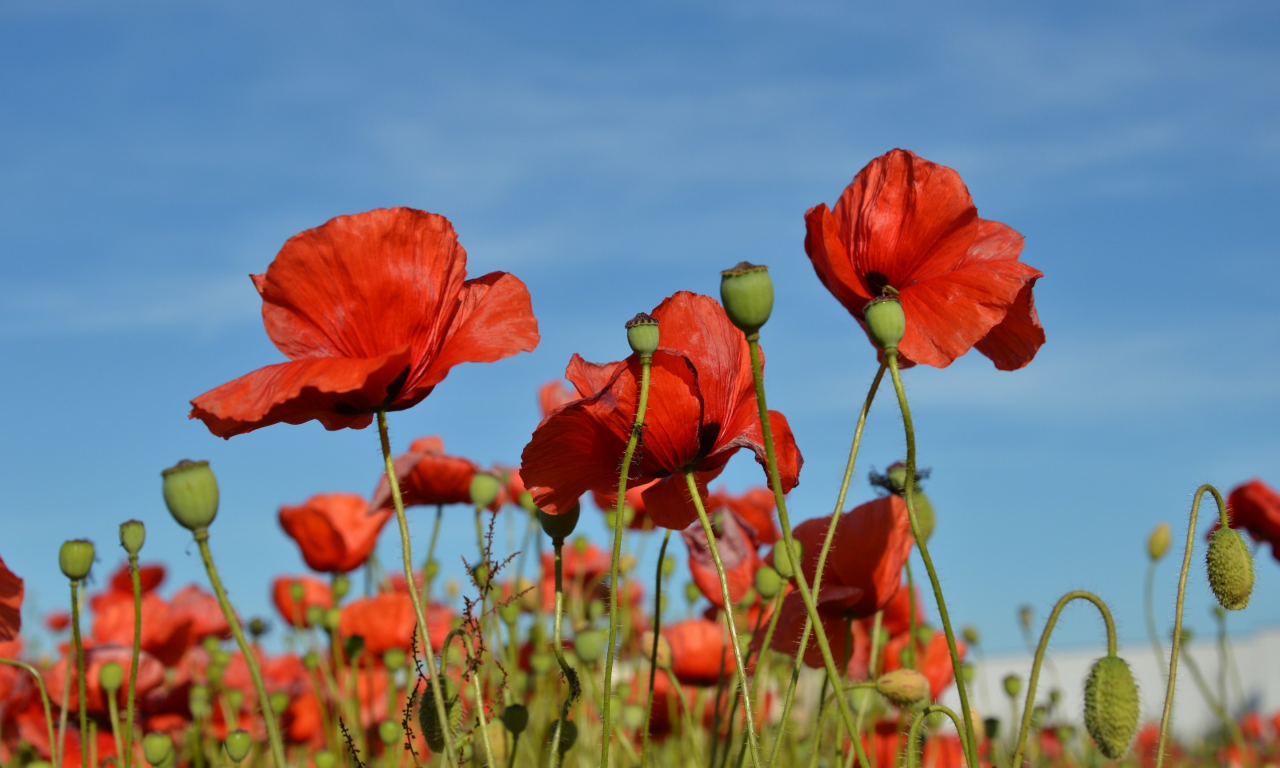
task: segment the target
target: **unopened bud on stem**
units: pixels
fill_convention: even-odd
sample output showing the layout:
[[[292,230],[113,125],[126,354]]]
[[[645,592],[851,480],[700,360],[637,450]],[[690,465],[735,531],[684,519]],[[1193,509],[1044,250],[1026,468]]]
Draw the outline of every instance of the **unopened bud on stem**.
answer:
[[[1254,582],[1253,562],[1247,545],[1235,529],[1223,527],[1215,531],[1211,536],[1206,557],[1209,583],[1220,605],[1227,610],[1240,610],[1248,606]]]
[[[1171,546],[1172,536],[1171,528],[1169,522],[1162,522],[1150,533],[1147,543],[1148,556],[1152,562],[1157,562],[1163,558]]]
[[[88,575],[95,557],[95,549],[91,541],[81,539],[79,540],[69,540],[63,543],[59,552],[59,563],[62,571],[67,578],[76,581],[82,580]]]
[[[721,272],[721,302],[731,322],[747,335],[755,334],[768,320],[771,314],[774,299],[773,286],[766,266],[753,264],[744,261],[732,268]]]
[[[928,680],[925,676],[916,670],[901,668],[888,673],[880,677],[876,682],[876,690],[891,702],[900,707],[907,707],[926,698],[930,695],[930,688]]]
[[[553,541],[562,543],[575,530],[580,514],[580,506],[576,503],[571,509],[561,514],[554,515],[538,510],[538,517],[543,530]]]
[[[145,543],[145,526],[140,520],[130,520],[121,524],[119,530],[120,544],[131,557],[136,557]]]
[[[501,483],[497,477],[487,472],[478,472],[473,476],[470,486],[470,497],[472,504],[478,507],[487,507],[495,502],[500,491]]]
[[[1137,688],[1128,665],[1117,656],[1109,655],[1095,662],[1086,680],[1084,721],[1087,729],[1103,755],[1109,759],[1116,760],[1124,755],[1137,729],[1139,714],[1139,700]]]

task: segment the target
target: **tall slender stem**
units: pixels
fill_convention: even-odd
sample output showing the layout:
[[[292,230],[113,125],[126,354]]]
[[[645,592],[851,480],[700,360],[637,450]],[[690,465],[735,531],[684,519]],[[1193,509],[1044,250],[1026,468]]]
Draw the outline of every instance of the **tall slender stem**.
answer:
[[[556,722],[551,741],[550,766],[554,768],[559,765],[561,758],[559,747],[561,735],[561,725],[566,721],[574,701],[581,695],[581,687],[577,673],[568,663],[563,653],[562,634],[561,635],[564,604],[562,551],[564,542],[562,538],[553,538],[554,560],[555,608],[553,622],[553,651],[560,667],[569,685],[569,690],[562,708],[560,717]]]
[[[612,733],[610,714],[612,694],[612,675],[617,639],[620,583],[619,585],[619,567],[624,526],[623,511],[631,464],[635,450],[642,433],[650,383],[651,355],[640,355],[641,381],[637,406],[630,435],[623,455],[619,478],[615,513],[610,578],[609,632],[604,671],[604,688],[602,705],[603,731],[601,742],[601,768],[608,768]]]
[[[72,614],[72,641],[77,670],[77,682],[78,698],[77,707],[80,727],[81,759],[82,768],[88,768],[88,753],[86,747],[88,736],[87,718],[86,675],[84,652],[81,638],[79,609],[78,580],[72,579],[70,583]]]
[[[140,646],[142,626],[141,605],[142,593],[137,553],[130,553],[129,560],[133,596],[134,618],[134,630],[131,648],[131,663],[127,694],[124,745],[124,768],[132,768],[132,745],[133,741],[137,671],[140,659]]]
[[[255,687],[258,700],[258,705],[265,723],[275,768],[287,768],[283,744],[275,717],[272,712],[257,658],[245,638],[239,621],[229,601],[213,560],[208,541],[209,534],[207,528],[199,528],[192,533],[199,548],[202,559],[216,597],[244,659]]]
[[[1154,613],[1153,600],[1154,578],[1158,561],[1153,559],[1149,563],[1144,583],[1144,610],[1148,635],[1154,651],[1157,664],[1163,683],[1165,680],[1166,674],[1163,662],[1164,654],[1158,634]]]
[[[939,579],[924,538],[921,533],[914,503],[914,492],[916,465],[916,448],[914,430],[909,407],[900,375],[898,356],[895,350],[885,353],[898,399],[902,416],[907,446],[906,474],[904,496],[914,537],[933,589],[953,668],[955,682],[960,703],[963,722],[966,760],[970,768],[977,768],[976,741],[972,726],[972,716],[966,687],[961,672],[961,666],[955,637]]]
[[[640,768],[644,768],[648,753],[649,731],[653,702],[653,694],[657,669],[657,655],[660,638],[662,606],[661,602],[662,572],[665,553],[670,539],[671,529],[666,529],[663,538],[659,553],[655,577],[655,586],[653,620],[653,641],[650,656],[650,664],[648,688],[645,711],[645,718],[640,757]]]
[[[123,748],[120,730],[119,716],[117,698],[118,691],[104,691],[107,699],[108,707],[108,712],[117,759],[117,765],[119,765],[123,752]]]
[[[402,547],[403,565],[408,589],[424,648],[423,654],[429,679],[436,682],[437,675],[430,632],[414,577],[410,539],[403,501],[391,451],[385,410],[379,409],[377,413],[378,427],[386,474],[398,523]],[[443,736],[447,765],[457,765],[457,758],[440,684],[430,685]]]
[[[1182,624],[1186,584],[1188,578],[1198,518],[1198,511],[1203,495],[1207,492],[1212,494],[1218,506],[1219,518],[1222,527],[1230,527],[1230,521],[1227,514],[1226,505],[1219,491],[1212,485],[1206,484],[1199,487],[1194,495],[1190,515],[1183,563],[1180,575],[1175,612],[1175,617],[1166,687],[1166,691],[1157,746],[1156,768],[1162,768],[1171,716],[1176,683],[1177,665],[1181,646]]]
[[[915,714],[908,734],[907,743],[907,768],[919,768],[919,756],[915,744],[921,738],[919,731],[928,715],[938,712],[945,714],[950,718],[962,742],[962,749],[964,749],[965,732],[961,726],[959,719],[954,711],[942,704],[931,704]]]

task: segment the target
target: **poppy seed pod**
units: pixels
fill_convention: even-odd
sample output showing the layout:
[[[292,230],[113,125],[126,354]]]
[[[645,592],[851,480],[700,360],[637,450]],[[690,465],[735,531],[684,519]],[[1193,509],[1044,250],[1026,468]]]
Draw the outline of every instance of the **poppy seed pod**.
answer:
[[[533,499],[532,495],[529,491],[525,490],[520,492],[517,501],[520,506],[528,512],[532,513],[536,513],[538,509]]]
[[[586,664],[593,664],[601,659],[604,653],[606,640],[602,632],[597,630],[586,630],[576,634],[574,641],[574,650],[579,659]]]
[[[669,642],[666,637],[659,635],[655,663],[658,668],[665,668],[671,665],[672,659],[672,650]],[[640,648],[647,659],[653,652],[654,637],[652,630],[647,630],[641,634]]]
[[[429,684],[419,703],[419,724],[429,747],[435,752],[441,752],[444,747],[444,733],[435,704],[435,682]],[[456,730],[461,724],[462,707],[458,705],[456,691],[452,681],[443,675],[439,675],[437,679],[451,730]]]
[[[337,757],[332,751],[325,749],[316,753],[313,759],[315,768],[335,768],[337,761]]]
[[[628,342],[633,352],[643,358],[651,358],[659,345],[659,328],[658,321],[648,314],[641,312],[625,324]]]
[[[59,553],[59,561],[61,569],[65,576],[74,581],[82,580],[88,575],[95,557],[95,551],[93,543],[87,540],[68,540],[62,544]]]
[[[1086,680],[1084,721],[1086,728],[1105,757],[1114,761],[1124,755],[1137,730],[1139,715],[1139,702],[1138,691],[1129,667],[1120,657],[1108,655],[1095,662]]]
[[[402,726],[398,722],[387,720],[380,723],[378,729],[379,738],[385,746],[389,747],[397,743],[400,739],[403,733]]]
[[[967,625],[962,630],[963,639],[970,645],[979,645],[981,637],[980,632],[976,626],[972,625]]]
[[[173,749],[172,739],[167,734],[155,732],[147,734],[143,740],[143,750],[145,759],[153,766],[158,766],[170,757]]]
[[[1015,674],[1010,674],[1003,677],[1002,684],[1007,695],[1011,698],[1017,698],[1021,691],[1022,687],[1022,681],[1020,677]]]
[[[1171,545],[1172,534],[1170,524],[1166,522],[1162,522],[1150,533],[1147,543],[1148,556],[1153,563],[1162,559],[1168,551]]]
[[[228,733],[225,740],[225,749],[228,756],[233,762],[239,763],[247,756],[252,745],[252,740],[249,733],[241,728]]]
[[[268,627],[265,621],[259,617],[252,617],[248,623],[248,629],[255,641],[261,638],[267,631]]]
[[[793,539],[792,551],[794,558],[788,558],[784,540],[780,540],[775,544],[773,552],[773,567],[781,577],[788,580],[794,578],[796,572],[793,564],[801,561],[803,557],[803,544],[798,540]]]
[[[675,559],[670,556],[664,556],[661,565],[661,570],[663,577],[670,577],[675,571],[677,564]]]
[[[529,717],[529,711],[524,705],[518,704],[513,704],[506,706],[501,717],[504,726],[511,734],[518,735],[524,732],[528,725]]]
[[[120,544],[131,557],[136,557],[145,543],[145,525],[139,520],[129,520],[119,526]]]
[[[1234,528],[1220,528],[1211,535],[1206,558],[1209,583],[1220,605],[1227,610],[1242,610],[1248,605],[1254,582],[1253,562],[1248,547]]]
[[[478,507],[487,507],[495,502],[501,489],[501,484],[498,478],[490,473],[478,472],[472,478],[469,491],[472,504]]]
[[[394,671],[401,669],[404,665],[406,660],[406,652],[402,649],[397,647],[391,648],[384,652],[383,657],[384,666],[389,670]]]
[[[925,699],[930,695],[930,687],[928,679],[921,673],[912,669],[901,668],[881,676],[876,682],[876,690],[896,706],[907,707]]]
[[[162,471],[164,499],[171,514],[179,524],[194,532],[209,527],[218,512],[219,494],[216,478],[206,461],[193,461],[184,459],[172,467]]]
[[[562,543],[568,536],[572,534],[578,522],[580,514],[580,505],[576,504],[569,511],[558,515],[551,515],[539,510],[538,518],[543,530],[553,541]]]
[[[111,695],[120,689],[123,682],[123,671],[120,665],[115,662],[107,662],[99,669],[99,682],[102,688]]]
[[[774,300],[773,285],[766,266],[753,264],[743,261],[731,269],[721,272],[721,302],[730,321],[743,332],[749,335],[758,331],[770,317]]]
[[[766,599],[772,599],[782,590],[782,579],[778,572],[773,568],[763,564],[757,571],[755,577],[755,587],[760,596]]]
[[[900,301],[895,298],[881,296],[867,303],[863,309],[863,316],[869,337],[876,346],[886,352],[896,352],[898,346],[905,334],[905,316]]]
[[[272,713],[278,716],[282,714],[287,708],[290,702],[289,694],[283,691],[277,691],[270,694],[268,698],[268,703]]]
[[[686,599],[691,605],[697,602],[702,596],[701,590],[696,583],[691,581],[691,582],[686,583],[685,590]]]

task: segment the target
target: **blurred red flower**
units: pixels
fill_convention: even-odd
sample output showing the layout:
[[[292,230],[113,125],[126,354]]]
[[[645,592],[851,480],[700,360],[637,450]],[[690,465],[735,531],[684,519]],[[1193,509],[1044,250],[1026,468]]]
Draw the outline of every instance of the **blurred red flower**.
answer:
[[[718,515],[716,535],[718,551],[724,568],[731,601],[735,603],[743,599],[754,585],[755,575],[761,563],[754,543],[733,513]],[[711,555],[706,536],[700,525],[692,525],[680,533],[689,552],[688,564],[693,581],[705,597],[716,607],[725,609],[725,603],[714,561]]]
[[[611,568],[611,556],[606,551],[584,539],[577,539],[562,548],[562,580],[566,599],[583,599],[594,591],[596,585]],[[541,557],[542,577],[540,583],[542,604],[545,610],[551,610],[554,606],[554,552],[543,552]]]
[[[889,286],[898,292],[906,319],[906,333],[897,349],[909,361],[943,368],[974,346],[1002,371],[1025,367],[1044,342],[1044,334],[1034,307],[1033,286],[1043,273],[1017,260],[1023,246],[1023,236],[1002,223],[980,219],[967,189],[955,170],[920,158],[909,151],[896,149],[871,161],[859,172],[831,211],[824,202],[806,212],[805,248],[821,282],[861,324],[864,306]]]
[[[313,496],[299,506],[281,506],[278,515],[280,527],[297,543],[308,566],[318,572],[345,573],[362,566],[372,552],[382,528],[392,514],[390,510],[370,511],[370,506],[362,496],[349,493],[326,493]]]
[[[643,492],[646,512],[658,526],[680,531],[698,518],[683,473],[693,472],[701,494],[706,495],[705,484],[720,474],[733,454],[742,447],[752,450],[763,465],[764,452],[747,343],[715,299],[680,291],[662,302],[651,314],[661,325],[661,347],[653,356],[642,452],[638,452],[629,486],[659,480]],[[608,494],[617,492],[619,463],[632,428],[638,395],[641,363],[635,354],[625,360],[604,365],[588,364],[575,354],[564,374],[584,398],[563,405],[538,427],[522,455],[521,473],[538,506],[551,515],[569,510],[587,490]],[[802,458],[784,416],[770,411],[783,487],[786,492],[797,484]]]
[[[363,638],[365,652],[378,656],[392,648],[410,649],[416,627],[413,605],[407,592],[394,591],[380,593],[372,597],[354,600],[342,608],[339,630],[343,637],[359,636]],[[433,602],[426,608],[426,619],[435,652],[441,651],[445,637],[451,628],[453,614],[446,606]]]
[[[1273,557],[1280,561],[1280,494],[1260,480],[1254,479],[1233,489],[1228,496],[1227,503],[1232,527],[1246,530],[1255,541],[1271,543]]]
[[[164,564],[154,563],[139,564],[139,582],[141,593],[147,593],[152,592],[162,584],[167,572]],[[133,591],[131,571],[129,566],[126,562],[121,564],[111,577],[109,581],[109,587],[111,591],[131,595]]]
[[[339,217],[289,238],[266,272],[251,279],[263,300],[263,321],[270,339],[290,361],[261,368],[193,399],[191,417],[201,419],[214,435],[226,438],[280,422],[299,424],[316,419],[328,430],[367,427],[377,409],[404,410],[426,398],[453,366],[465,362],[490,362],[533,349],[540,340],[528,292],[521,280],[501,271],[466,281],[466,255],[450,222],[442,216],[408,208],[394,208]]]
[[[307,576],[278,577],[273,583],[272,591],[273,603],[283,619],[290,625],[300,628],[306,626],[306,617],[307,609],[312,606],[327,610],[332,604],[332,591],[330,585],[318,579]],[[294,584],[301,585],[303,592],[301,601],[295,601],[293,596]]]
[[[659,481],[655,480],[628,488],[624,496],[624,504],[634,511],[628,526],[631,530],[651,530],[655,527],[653,521],[647,514],[643,496],[643,492]],[[592,495],[593,502],[597,508],[606,513],[616,510],[617,492],[605,493],[593,490]]]
[[[21,628],[21,607],[24,595],[24,581],[9,570],[0,557],[0,642],[9,641],[17,637]]]
[[[175,609],[173,605],[156,594],[155,590],[164,579],[165,569],[162,565],[151,564],[140,567],[142,635],[139,642],[141,648],[167,667],[175,666],[196,638],[193,631],[193,616]],[[127,564],[116,571],[108,583],[108,589],[89,598],[94,615],[91,634],[95,642],[131,647],[134,637],[134,605],[131,579]]]
[[[132,647],[110,644],[85,647],[86,691],[87,710],[95,715],[108,714],[107,694],[100,684],[101,669],[105,664],[113,662],[119,665],[124,674],[124,680],[128,680],[131,667]],[[44,677],[50,699],[58,705],[75,710],[79,702],[77,667],[73,653],[70,657],[66,653],[45,673]],[[164,681],[164,669],[162,664],[148,653],[142,652],[139,657],[138,673],[136,684],[137,695],[141,697]],[[71,677],[68,699],[64,703],[62,696],[64,681],[69,669]],[[117,702],[123,709],[128,687],[123,685],[117,692]]]
[[[721,674],[730,679],[736,669],[735,657],[729,642],[727,629],[723,623],[703,618],[695,618],[674,623],[661,629],[661,633],[671,645],[671,669],[681,683],[703,686],[716,684]]]
[[[192,640],[198,642],[209,636],[214,636],[224,639],[231,638],[230,627],[215,596],[195,584],[190,584],[173,595],[170,602],[171,608],[177,618],[188,618],[191,623]]]
[[[708,513],[720,508],[727,508],[735,514],[740,522],[750,527],[753,538],[758,545],[772,545],[782,537],[773,516],[776,506],[773,492],[768,487],[757,486],[748,489],[741,494],[733,494],[722,488],[710,493],[706,505]]]
[[[556,408],[581,397],[572,387],[566,386],[564,382],[560,380],[546,382],[538,388],[538,400],[541,414],[544,421]]]
[[[436,435],[415,439],[410,445],[409,451],[395,458],[394,466],[405,506],[424,505],[470,504],[470,483],[480,468],[470,460],[445,454],[443,440]],[[384,474],[376,487],[370,506],[374,509],[391,508],[392,502],[389,484]]]

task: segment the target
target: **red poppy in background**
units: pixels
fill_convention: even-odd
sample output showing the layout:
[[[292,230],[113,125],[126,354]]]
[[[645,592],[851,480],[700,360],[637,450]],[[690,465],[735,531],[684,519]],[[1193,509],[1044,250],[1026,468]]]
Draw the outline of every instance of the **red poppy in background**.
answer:
[[[155,593],[165,576],[165,568],[159,564],[140,565],[142,633],[139,643],[142,649],[168,667],[174,666],[195,640],[192,616],[174,609],[173,605]],[[132,586],[127,563],[119,568],[108,582],[108,589],[89,598],[94,614],[91,634],[95,642],[131,647],[134,637],[134,608]]]
[[[562,548],[562,578],[566,599],[581,598],[592,592],[596,584],[611,570],[611,555],[596,545],[582,540],[586,544],[580,548],[577,541]],[[543,552],[541,557],[542,575],[540,582],[541,598],[544,609],[551,610],[554,606],[554,554],[550,552]]]
[[[882,628],[891,636],[904,632],[909,631],[911,623],[911,613],[912,593],[904,581],[893,597],[882,609]],[[916,587],[914,601],[917,626],[925,624],[927,619],[920,589]],[[861,619],[868,630],[872,627],[872,618]]]
[[[661,348],[653,355],[642,451],[638,452],[629,486],[659,480],[643,493],[646,512],[658,526],[680,531],[698,518],[683,473],[692,472],[704,498],[706,483],[720,474],[733,454],[742,447],[752,450],[763,465],[765,455],[747,343],[715,299],[680,291],[662,302],[651,314],[661,325]],[[539,426],[523,452],[521,473],[539,508],[552,515],[569,510],[584,492],[617,493],[619,463],[634,421],[640,375],[639,356],[606,365],[588,364],[575,355],[564,375],[585,397],[562,406]],[[802,458],[784,416],[769,412],[784,492],[797,485]]]
[[[99,681],[101,669],[106,663],[114,662],[120,666],[124,674],[124,679],[128,680],[131,668],[132,649],[128,646],[110,644],[85,647],[86,691],[87,710],[95,714],[108,714],[107,695]],[[65,676],[70,668],[71,682],[66,707],[75,711],[78,705],[77,666],[73,655],[70,659],[65,653],[44,675],[49,697],[60,706],[64,704],[62,694]],[[136,684],[137,695],[141,697],[164,681],[164,669],[162,664],[148,653],[142,652],[139,657],[138,673]],[[117,692],[117,702],[123,708],[128,689],[124,685]]]
[[[408,208],[394,208],[338,217],[289,239],[264,274],[251,278],[263,301],[262,317],[268,336],[289,361],[256,370],[193,399],[190,417],[201,419],[213,434],[226,438],[277,423],[299,424],[316,419],[328,430],[367,427],[377,409],[404,410],[424,400],[455,364],[494,361],[533,349],[540,341],[527,287],[515,276],[500,271],[466,281],[466,255],[450,222],[442,216]]]
[[[445,454],[443,440],[436,435],[415,439],[410,445],[409,451],[395,458],[394,466],[405,506],[424,505],[470,504],[470,483],[480,467],[470,460]],[[374,492],[370,507],[374,509],[390,508],[393,504],[388,483],[384,474]]]
[[[948,646],[944,632],[937,631],[932,633],[928,641],[917,644],[915,667],[928,679],[932,698],[936,700],[954,681],[954,674]],[[885,646],[883,671],[887,673],[903,667],[903,652],[907,649],[910,637],[910,632],[894,636]],[[956,639],[958,657],[963,661],[968,648],[962,640]]]
[[[755,575],[761,563],[755,544],[733,514],[724,514],[719,517],[719,530],[716,537],[718,550],[725,573],[731,601],[735,603],[743,599],[754,585]],[[680,532],[689,552],[688,564],[693,581],[705,597],[718,608],[725,609],[725,603],[715,564],[710,552],[706,536],[700,525],[694,525]]]
[[[70,626],[71,616],[69,612],[64,610],[55,610],[50,612],[45,616],[44,623],[45,627],[52,632],[57,633],[64,631]]]
[[[362,566],[372,552],[382,528],[391,515],[391,510],[381,510],[370,513],[370,506],[362,496],[349,493],[326,493],[313,496],[299,506],[281,506],[278,515],[280,527],[297,543],[308,566],[318,572],[345,573]]]
[[[680,682],[693,685],[715,685],[721,674],[731,677],[736,669],[735,658],[727,636],[727,630],[723,623],[701,618],[696,618],[678,622],[662,628],[661,633],[670,643],[672,670]]]
[[[541,414],[544,420],[554,411],[562,405],[582,397],[574,388],[565,385],[563,381],[558,380],[546,382],[538,388],[538,401]]]
[[[306,614],[309,607],[314,606],[327,610],[332,604],[332,591],[330,585],[318,579],[306,576],[278,577],[273,583],[272,591],[273,603],[283,619],[292,626],[301,628],[306,626]],[[301,585],[303,592],[301,601],[294,601],[293,592],[295,583]]]
[[[410,649],[416,628],[415,614],[411,600],[407,592],[394,591],[352,601],[342,609],[339,630],[344,637],[359,636],[363,638],[365,651],[377,656],[392,648]],[[434,650],[440,653],[446,635],[452,626],[453,614],[446,606],[433,602],[426,608],[426,618]]]
[[[897,290],[906,319],[906,332],[897,350],[909,361],[943,368],[975,346],[1001,370],[1021,369],[1033,358],[1045,339],[1034,305],[1033,285],[1044,273],[1017,260],[1023,246],[1023,236],[1004,224],[979,218],[967,188],[954,170],[920,158],[910,151],[896,149],[869,162],[846,189],[832,211],[823,203],[807,211],[805,248],[821,282],[861,324],[864,306],[887,288]]]
[[[651,518],[647,515],[643,495],[644,491],[659,481],[655,480],[628,488],[624,496],[624,504],[633,510],[633,514],[627,528],[637,530],[651,530],[655,527]],[[593,490],[592,495],[593,502],[597,508],[607,513],[616,510],[617,493],[603,493]]]
[[[774,494],[769,488],[758,486],[747,489],[743,494],[733,494],[722,488],[710,493],[706,504],[708,512],[721,508],[727,508],[743,523],[750,527],[755,541],[759,545],[772,545],[782,537],[773,516],[776,506]]]
[[[171,608],[177,618],[188,618],[191,623],[193,640],[198,641],[210,636],[226,639],[231,637],[230,627],[215,596],[195,584],[190,584],[174,594],[170,602]]]
[[[1228,510],[1232,527],[1245,529],[1255,541],[1271,543],[1273,556],[1280,561],[1280,552],[1277,547],[1280,542],[1280,494],[1258,479],[1254,479],[1233,489],[1227,497]]]
[[[139,584],[142,593],[150,593],[159,587],[166,577],[167,571],[163,564],[155,563],[139,564]],[[121,564],[111,577],[109,581],[109,587],[111,591],[132,595],[133,589],[130,565],[126,562]]]
[[[0,642],[10,641],[17,637],[21,628],[21,607],[24,595],[24,581],[9,570],[0,557]]]

